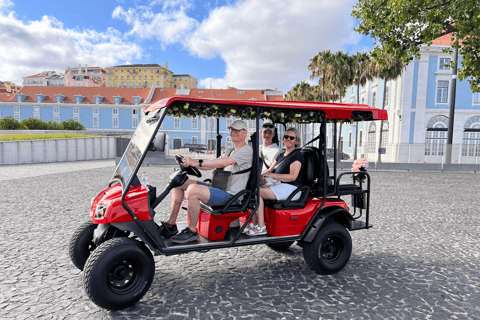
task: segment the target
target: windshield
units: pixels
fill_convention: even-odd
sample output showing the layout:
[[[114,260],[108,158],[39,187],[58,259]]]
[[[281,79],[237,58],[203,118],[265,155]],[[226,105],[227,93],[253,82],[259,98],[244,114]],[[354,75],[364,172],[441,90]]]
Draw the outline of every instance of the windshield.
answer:
[[[112,180],[117,179],[121,181],[123,191],[126,188],[137,166],[147,151],[151,139],[162,118],[165,109],[162,109],[155,112],[151,112],[146,116],[143,117],[132,137],[113,175]]]

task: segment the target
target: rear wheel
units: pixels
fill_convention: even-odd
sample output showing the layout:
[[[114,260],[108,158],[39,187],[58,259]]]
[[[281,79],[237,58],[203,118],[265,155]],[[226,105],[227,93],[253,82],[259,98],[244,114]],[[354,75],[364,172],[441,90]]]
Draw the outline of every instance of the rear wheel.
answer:
[[[319,274],[324,274],[324,275],[337,273],[345,267],[350,258],[352,250],[352,243],[350,235],[346,228],[335,222],[333,222],[323,227],[316,235],[313,242],[304,244],[303,251],[305,260],[309,267]]]
[[[287,242],[269,243],[268,242],[267,246],[274,250],[279,251],[284,250],[290,247],[294,242],[295,241],[285,241]]]
[[[104,243],[95,250],[88,259],[85,265],[83,282],[86,291],[91,300],[97,305],[103,308],[113,310],[126,308],[133,305],[141,299],[148,290],[153,280],[155,269],[154,259],[150,251],[143,243],[131,238],[115,238]]]
[[[73,264],[80,270],[83,270],[86,261],[91,253],[96,247],[93,241],[93,234],[95,229],[98,225],[93,224],[92,221],[87,221],[80,226],[75,232],[70,241],[69,248],[69,255]]]

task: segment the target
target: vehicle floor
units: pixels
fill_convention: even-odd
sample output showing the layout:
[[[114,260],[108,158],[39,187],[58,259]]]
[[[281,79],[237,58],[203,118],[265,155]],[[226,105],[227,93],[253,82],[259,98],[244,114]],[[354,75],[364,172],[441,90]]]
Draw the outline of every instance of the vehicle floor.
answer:
[[[166,248],[168,250],[172,250],[184,248],[189,247],[201,249],[201,247],[208,247],[215,246],[224,247],[228,245],[240,232],[241,227],[231,227],[226,233],[224,240],[211,241],[199,234],[199,238],[197,240],[182,244],[176,243],[169,239],[163,238],[165,242]],[[285,237],[271,236],[267,234],[265,235],[249,236],[241,233],[234,245],[236,246],[245,245],[259,244],[261,243],[278,242],[284,239],[286,241],[301,236],[299,235],[289,236]],[[181,222],[176,224],[179,232],[188,226],[187,222],[183,223]]]

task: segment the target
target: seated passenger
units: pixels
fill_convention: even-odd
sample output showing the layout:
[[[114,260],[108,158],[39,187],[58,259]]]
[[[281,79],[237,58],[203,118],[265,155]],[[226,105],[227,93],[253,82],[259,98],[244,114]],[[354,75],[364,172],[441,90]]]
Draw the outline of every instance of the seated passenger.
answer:
[[[262,135],[263,145],[260,146],[259,151],[260,157],[262,158],[263,164],[262,172],[263,172],[269,169],[273,161],[275,156],[280,150],[278,143],[278,138],[274,138],[276,137],[277,130],[274,125],[270,122],[263,123],[262,129]]]
[[[304,159],[301,151],[295,148],[300,146],[300,141],[299,132],[294,128],[288,128],[282,138],[287,151],[277,154],[270,168],[262,174],[261,181],[268,177],[278,180],[281,183],[268,187],[260,187],[260,199],[259,206],[256,213],[252,219],[252,223],[246,227],[244,232],[249,236],[262,235],[267,233],[264,217],[264,199],[277,200],[286,200],[297,187],[302,186],[302,168],[304,163]],[[299,192],[292,200],[297,200],[300,196]]]
[[[210,187],[207,183],[189,178],[182,186],[174,188],[173,191],[170,216],[166,222],[162,224],[159,231],[162,236],[169,238],[174,242],[179,243],[184,243],[197,240],[199,236],[196,230],[197,223],[200,211],[200,201],[210,206],[218,206],[226,204],[235,194],[245,189],[249,178],[250,172],[234,175],[232,175],[225,190]],[[245,142],[248,134],[246,122],[237,119],[233,124],[227,128],[230,130],[231,139],[234,144],[234,151],[227,157],[226,153],[221,157],[216,159],[196,160],[186,157],[182,161],[187,166],[194,166],[201,170],[211,170],[217,168],[225,168],[225,170],[232,172],[238,172],[250,168],[252,164],[253,154],[253,148]],[[184,197],[187,203],[187,210],[190,221],[188,227],[179,233],[176,224],[177,217]]]

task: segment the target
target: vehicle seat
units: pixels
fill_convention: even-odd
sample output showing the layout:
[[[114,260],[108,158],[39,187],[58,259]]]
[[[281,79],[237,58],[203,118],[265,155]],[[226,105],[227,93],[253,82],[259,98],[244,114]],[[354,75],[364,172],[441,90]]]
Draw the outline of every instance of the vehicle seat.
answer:
[[[302,148],[302,153],[304,157],[306,164],[308,161],[308,172],[304,171],[303,181],[312,187],[312,197],[319,197],[323,196],[324,183],[324,179],[326,180],[327,194],[333,191],[333,179],[329,175],[329,170],[326,158],[322,153],[321,149],[311,146],[306,147]],[[324,174],[323,167],[324,163],[326,167],[326,175]]]

